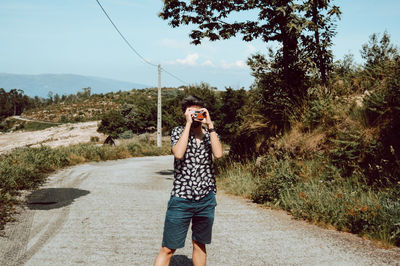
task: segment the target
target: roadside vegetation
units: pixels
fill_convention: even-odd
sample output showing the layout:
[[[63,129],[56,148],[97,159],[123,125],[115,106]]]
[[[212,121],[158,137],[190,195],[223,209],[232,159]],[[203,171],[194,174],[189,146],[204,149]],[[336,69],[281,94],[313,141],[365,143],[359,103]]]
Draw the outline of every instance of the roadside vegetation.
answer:
[[[285,113],[275,106],[283,104],[278,97],[262,105],[253,104],[270,98],[263,86],[263,76],[250,92],[250,101],[239,111],[245,119],[236,129],[230,156],[218,162],[218,174],[220,186],[230,193],[251,199],[255,202],[269,206],[286,210],[296,217],[327,226],[333,226],[339,230],[358,234],[367,238],[379,240],[388,245],[400,246],[400,103],[400,60],[397,48],[390,43],[389,35],[385,32],[382,36],[374,33],[362,48],[362,55],[365,60],[365,65],[355,65],[351,56],[347,56],[342,60],[335,62],[327,86],[314,85],[309,87],[305,98]]]
[[[16,207],[20,202],[20,196],[22,191],[36,189],[46,181],[47,176],[55,171],[66,167],[88,162],[112,160],[143,156],[149,156],[166,155],[170,154],[170,145],[169,140],[164,140],[161,148],[157,147],[154,138],[147,133],[129,140],[123,140],[119,146],[99,145],[95,143],[95,138],[91,143],[75,145],[64,147],[51,148],[46,146],[34,148],[18,148],[7,154],[0,155],[0,229],[3,229],[4,225],[12,219],[12,214],[16,211]]]

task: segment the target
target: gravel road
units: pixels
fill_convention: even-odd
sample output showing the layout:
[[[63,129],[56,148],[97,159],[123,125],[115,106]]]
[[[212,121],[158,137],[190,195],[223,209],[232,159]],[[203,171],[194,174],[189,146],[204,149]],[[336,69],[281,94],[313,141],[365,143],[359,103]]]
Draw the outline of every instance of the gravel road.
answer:
[[[97,163],[90,163],[65,169],[49,177],[47,184],[27,197],[29,205],[17,216],[18,222],[8,224],[0,241],[0,265],[151,265],[160,248],[165,211],[173,179],[172,168],[173,156],[135,158]],[[387,250],[379,248],[372,242],[350,234],[320,228],[302,221],[295,220],[281,211],[262,208],[244,199],[229,196],[219,191],[217,197],[216,215],[213,236],[213,243],[207,247],[208,253],[208,265],[400,265],[400,248]],[[191,241],[189,233],[185,248],[177,250],[170,265],[191,265]]]

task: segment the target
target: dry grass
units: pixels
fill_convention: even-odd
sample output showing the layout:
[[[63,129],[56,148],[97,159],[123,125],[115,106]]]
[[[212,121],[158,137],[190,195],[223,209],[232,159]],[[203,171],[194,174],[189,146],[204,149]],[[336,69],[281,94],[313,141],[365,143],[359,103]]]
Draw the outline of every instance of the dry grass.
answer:
[[[287,134],[286,132],[282,137],[278,139],[274,142],[275,146],[279,149],[293,154],[297,154],[303,156],[308,154],[315,153],[322,149],[324,144],[327,140],[326,132],[321,129],[317,129],[313,131],[309,132],[302,132],[302,123],[296,123]]]
[[[29,110],[23,113],[22,116],[33,120],[55,122],[59,122],[86,121],[99,119],[103,113],[113,110],[118,110],[122,109],[122,104],[114,102],[110,100],[106,99],[99,100],[95,98],[91,98],[84,101],[75,103],[69,103],[67,104],[63,102],[57,104],[53,104],[39,109],[35,109]]]

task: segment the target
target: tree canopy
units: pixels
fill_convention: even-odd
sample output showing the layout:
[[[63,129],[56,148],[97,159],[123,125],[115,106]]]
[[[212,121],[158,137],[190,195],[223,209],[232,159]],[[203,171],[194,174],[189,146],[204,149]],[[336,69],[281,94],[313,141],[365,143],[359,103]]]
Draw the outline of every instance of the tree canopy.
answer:
[[[168,21],[173,28],[183,25],[198,25],[189,35],[193,44],[200,44],[203,38],[207,38],[212,41],[227,39],[241,35],[244,41],[251,41],[255,39],[261,39],[265,42],[275,41],[280,43],[281,47],[274,55],[274,61],[271,65],[275,70],[281,81],[279,86],[293,99],[300,97],[305,93],[304,85],[307,73],[312,65],[319,70],[322,83],[326,83],[326,77],[332,61],[332,54],[329,49],[332,43],[331,39],[335,35],[334,24],[334,18],[340,16],[340,8],[331,4],[331,0],[305,0],[301,1],[289,0],[223,0],[217,1],[205,0],[182,1],[178,0],[165,0],[160,17]],[[238,19],[237,13],[247,11],[256,15],[252,18]]]

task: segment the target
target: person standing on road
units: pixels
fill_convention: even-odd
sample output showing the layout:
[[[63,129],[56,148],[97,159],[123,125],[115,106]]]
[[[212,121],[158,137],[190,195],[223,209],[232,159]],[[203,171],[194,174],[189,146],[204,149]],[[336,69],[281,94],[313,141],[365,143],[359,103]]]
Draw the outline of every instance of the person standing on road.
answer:
[[[219,158],[223,156],[223,150],[209,113],[204,103],[199,97],[189,96],[182,101],[182,107],[186,120],[186,125],[175,127],[171,133],[171,150],[174,156],[174,181],[170,199],[167,208],[163,234],[162,247],[154,262],[154,266],[168,265],[176,249],[184,247],[186,236],[191,221],[192,223],[192,242],[193,246],[192,261],[195,266],[202,265],[206,265],[206,244],[211,244],[212,229],[214,218],[215,205],[217,205],[215,197],[216,191],[216,185],[213,166],[212,157]]]

